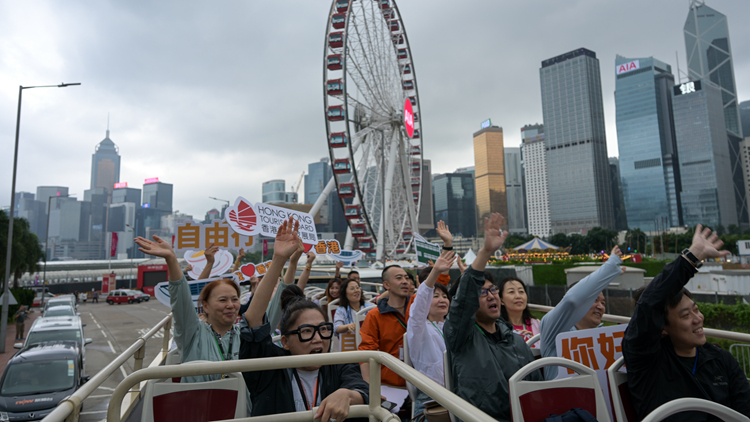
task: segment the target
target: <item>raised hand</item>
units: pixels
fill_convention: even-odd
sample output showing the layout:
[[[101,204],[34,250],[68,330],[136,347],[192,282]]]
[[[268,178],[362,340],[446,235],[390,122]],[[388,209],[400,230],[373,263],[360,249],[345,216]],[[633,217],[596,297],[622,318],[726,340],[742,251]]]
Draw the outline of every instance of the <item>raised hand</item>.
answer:
[[[204,255],[206,259],[207,263],[209,263],[213,264],[215,260],[215,256],[216,252],[218,252],[219,248],[213,243],[208,246],[204,252]]]
[[[502,247],[503,244],[509,233],[500,230],[505,221],[504,217],[498,213],[492,213],[489,218],[485,217],[484,221],[485,225],[485,230],[484,237],[485,237],[483,249],[491,254]]]
[[[729,255],[731,251],[723,250],[718,250],[723,246],[723,242],[719,239],[717,234],[708,228],[703,228],[702,224],[698,224],[695,231],[689,250],[701,261],[708,258],[716,258]]]
[[[300,240],[298,235],[299,221],[295,221],[291,215],[289,219],[284,221],[277,231],[274,246],[274,255],[278,255],[283,258],[288,259],[297,251]]]
[[[437,271],[439,274],[450,269],[454,261],[455,257],[455,253],[452,251],[443,251],[440,256],[434,264],[432,271]]]
[[[169,243],[157,236],[153,234],[153,240],[149,240],[139,236],[135,238],[135,243],[139,246],[139,250],[146,254],[163,258],[175,257],[174,251]]]
[[[343,262],[339,262],[341,261],[337,262],[336,262],[335,266],[337,270],[341,269],[344,265]]]
[[[616,255],[621,258],[622,258],[623,254],[619,247],[620,246],[615,245],[612,250],[610,254],[610,256],[612,255]]]
[[[312,265],[316,257],[315,251],[311,250],[309,251],[308,251],[306,255],[307,257],[306,265]]]
[[[457,256],[457,264],[459,268],[460,273],[463,274],[467,267],[467,266],[460,256]]]
[[[240,259],[244,258],[245,254],[244,248],[240,248],[237,256],[237,260],[242,260]]]
[[[298,260],[304,252],[304,245],[301,239],[302,238],[297,237],[296,244],[297,244],[297,248],[294,252],[292,256],[293,259],[297,259]],[[298,227],[298,223],[297,221],[297,225]]]
[[[453,237],[447,225],[441,220],[437,224],[436,230],[439,236],[444,242],[444,246],[449,248],[452,247],[452,243]]]

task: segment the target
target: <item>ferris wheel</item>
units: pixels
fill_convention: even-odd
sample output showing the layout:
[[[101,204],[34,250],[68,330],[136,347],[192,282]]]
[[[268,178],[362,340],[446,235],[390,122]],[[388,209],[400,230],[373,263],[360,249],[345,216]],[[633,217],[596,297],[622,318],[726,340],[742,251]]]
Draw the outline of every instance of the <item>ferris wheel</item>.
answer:
[[[412,245],[412,232],[418,229],[417,217],[420,209],[422,180],[422,139],[419,100],[415,70],[404,24],[394,0],[333,0],[327,24],[324,55],[324,107],[330,159],[336,187],[349,226],[344,249],[352,249],[356,240],[358,249],[376,253],[377,258],[397,256],[406,252]]]

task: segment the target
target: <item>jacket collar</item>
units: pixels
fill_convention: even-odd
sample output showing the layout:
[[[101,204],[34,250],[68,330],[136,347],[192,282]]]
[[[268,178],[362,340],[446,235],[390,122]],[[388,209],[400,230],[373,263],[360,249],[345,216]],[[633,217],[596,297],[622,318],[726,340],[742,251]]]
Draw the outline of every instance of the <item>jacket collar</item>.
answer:
[[[377,307],[380,314],[391,313],[396,313],[401,315],[401,311],[398,310],[392,307],[388,304],[388,298],[383,298],[378,301]],[[407,298],[406,304],[408,309],[409,300]],[[403,317],[406,318],[406,314],[403,315]],[[406,309],[402,309],[402,311],[406,311]]]

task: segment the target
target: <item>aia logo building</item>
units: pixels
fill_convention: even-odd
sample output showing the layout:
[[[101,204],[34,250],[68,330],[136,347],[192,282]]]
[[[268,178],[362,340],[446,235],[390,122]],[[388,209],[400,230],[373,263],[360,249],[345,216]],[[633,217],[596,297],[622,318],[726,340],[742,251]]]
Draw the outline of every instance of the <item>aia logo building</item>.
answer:
[[[616,66],[616,74],[618,75],[632,71],[640,68],[639,64],[639,60],[634,60],[627,63],[621,64]]]

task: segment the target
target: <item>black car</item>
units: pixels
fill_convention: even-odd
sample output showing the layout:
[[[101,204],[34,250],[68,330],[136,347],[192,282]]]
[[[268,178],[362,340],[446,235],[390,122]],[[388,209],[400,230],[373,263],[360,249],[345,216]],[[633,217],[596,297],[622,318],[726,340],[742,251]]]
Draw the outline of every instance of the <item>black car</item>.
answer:
[[[74,393],[89,379],[81,374],[81,355],[78,344],[72,341],[53,341],[33,344],[21,350],[8,362],[0,382],[0,421],[35,421],[40,420],[50,413],[62,399]]]

